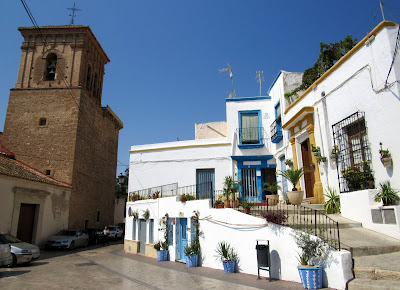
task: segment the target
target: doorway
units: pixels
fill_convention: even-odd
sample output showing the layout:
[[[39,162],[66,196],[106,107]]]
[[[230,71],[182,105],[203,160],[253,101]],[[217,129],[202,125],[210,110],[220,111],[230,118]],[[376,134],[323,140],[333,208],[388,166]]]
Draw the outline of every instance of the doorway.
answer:
[[[302,156],[303,166],[305,172],[304,175],[305,185],[306,197],[308,198],[310,197],[314,197],[314,193],[313,190],[315,181],[314,178],[314,168],[310,165],[312,165],[312,161],[310,144],[309,139],[308,139],[301,143],[301,152]]]
[[[264,188],[264,183],[272,184],[275,182],[277,182],[276,175],[276,169],[274,168],[264,168],[263,171],[263,181],[262,188]],[[262,192],[262,200],[265,200],[265,195],[273,194],[277,194],[277,192],[272,192],[274,193],[263,191]]]
[[[176,250],[176,260],[181,260],[185,261],[185,257],[186,257],[185,253],[185,249],[187,244],[187,218],[180,218],[176,220],[178,221],[176,229],[177,229]]]
[[[33,243],[33,237],[35,221],[36,211],[38,205],[34,204],[29,204],[21,203],[19,218],[18,222],[17,237],[19,239],[25,242],[29,243]]]

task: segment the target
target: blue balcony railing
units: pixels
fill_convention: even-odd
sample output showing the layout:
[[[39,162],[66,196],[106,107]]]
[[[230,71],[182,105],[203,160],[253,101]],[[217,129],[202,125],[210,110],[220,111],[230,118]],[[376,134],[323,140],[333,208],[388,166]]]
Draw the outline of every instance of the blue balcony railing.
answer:
[[[282,130],[280,120],[279,118],[272,123],[270,127],[271,133],[271,142],[274,143],[279,143],[283,138]]]

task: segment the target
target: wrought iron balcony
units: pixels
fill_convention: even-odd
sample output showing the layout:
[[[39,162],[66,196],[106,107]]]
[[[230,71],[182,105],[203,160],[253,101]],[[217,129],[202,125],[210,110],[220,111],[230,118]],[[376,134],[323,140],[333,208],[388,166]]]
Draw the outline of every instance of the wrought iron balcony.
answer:
[[[278,119],[277,119],[272,123],[270,127],[271,133],[271,142],[274,143],[279,143],[283,138],[283,137],[280,118]]]
[[[241,128],[237,129],[239,138],[239,142],[238,147],[243,149],[254,148],[260,148],[264,146],[264,144],[263,127],[251,127],[247,128]]]

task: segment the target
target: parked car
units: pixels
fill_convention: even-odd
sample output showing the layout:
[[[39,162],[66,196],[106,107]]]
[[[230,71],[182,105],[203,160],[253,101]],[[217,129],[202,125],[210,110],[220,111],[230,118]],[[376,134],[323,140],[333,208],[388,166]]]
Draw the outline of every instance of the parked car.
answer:
[[[109,238],[112,238],[117,239],[122,237],[123,233],[122,229],[120,228],[122,227],[116,226],[108,226],[109,234]]]
[[[57,233],[56,235],[49,237],[46,243],[46,248],[60,248],[71,249],[82,246],[86,247],[89,243],[89,237],[88,233],[84,230],[80,229],[64,229]]]
[[[29,263],[34,260],[38,259],[40,255],[40,251],[39,247],[22,241],[15,237],[9,234],[4,234],[4,236],[8,242],[11,246],[12,260],[12,266],[16,266],[18,264]]]
[[[0,234],[0,266],[7,266],[11,264],[12,264],[13,261],[11,251],[11,246],[8,242],[4,235]]]
[[[92,244],[98,244],[103,242],[104,238],[103,230],[102,229],[94,228],[88,228],[87,230],[89,237],[89,243]]]
[[[124,236],[125,233],[125,223],[118,223],[117,226],[119,226],[122,230]]]

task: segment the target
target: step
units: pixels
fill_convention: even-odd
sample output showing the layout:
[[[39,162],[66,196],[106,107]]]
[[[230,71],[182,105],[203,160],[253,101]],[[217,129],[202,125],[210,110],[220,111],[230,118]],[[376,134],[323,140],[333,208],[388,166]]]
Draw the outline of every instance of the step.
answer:
[[[358,278],[349,282],[348,285],[347,289],[350,290],[396,290],[400,289],[400,281],[386,280],[382,280],[362,279],[358,279]]]
[[[361,279],[380,280],[389,280],[400,281],[400,271],[394,271],[381,269],[377,268],[361,267],[355,267],[354,270],[354,274],[357,279]]]
[[[375,255],[396,252],[400,252],[400,241],[398,240],[373,231],[367,229],[361,228],[340,228],[340,239],[342,248],[349,250],[352,254],[353,258],[355,257]]]

